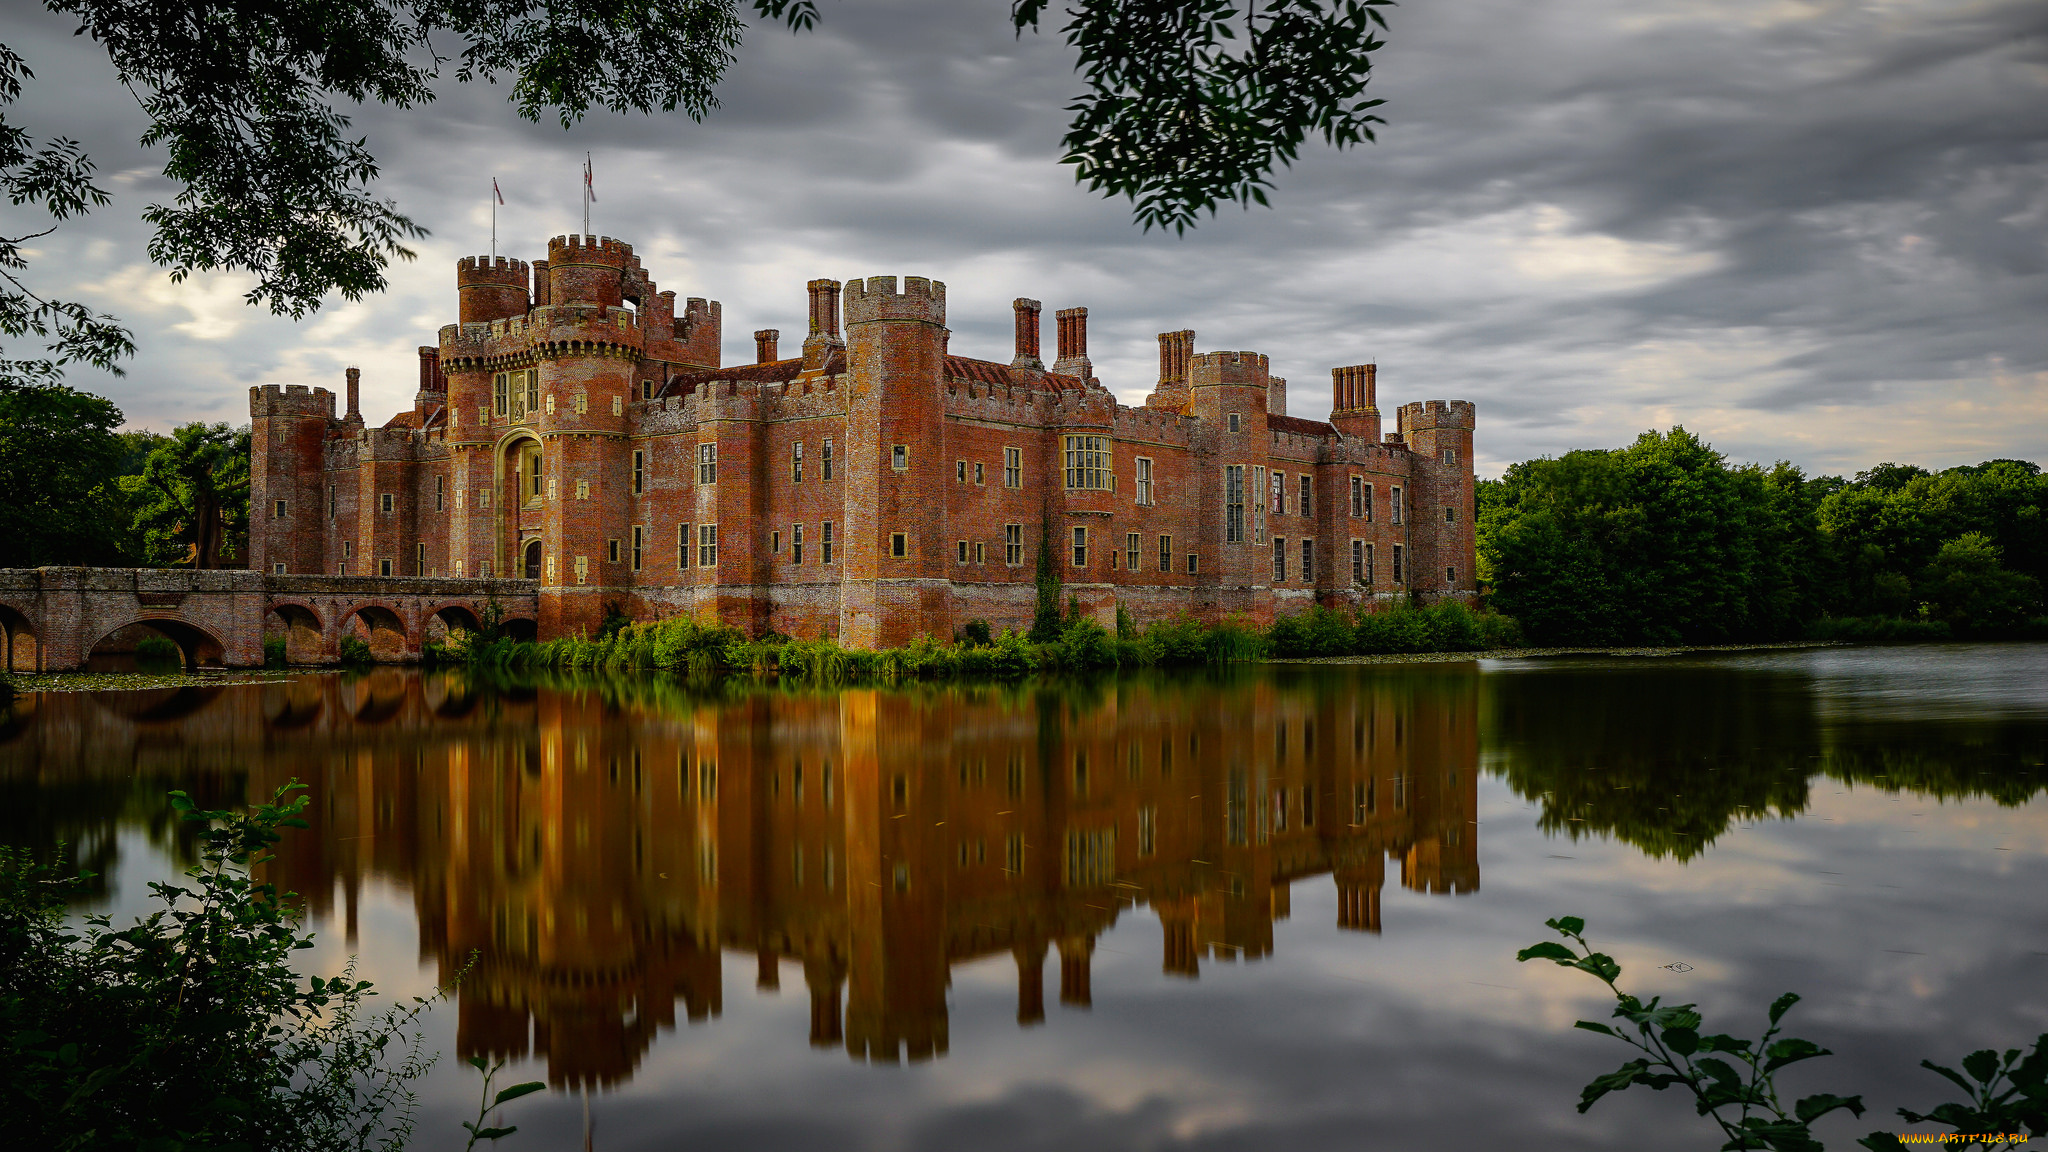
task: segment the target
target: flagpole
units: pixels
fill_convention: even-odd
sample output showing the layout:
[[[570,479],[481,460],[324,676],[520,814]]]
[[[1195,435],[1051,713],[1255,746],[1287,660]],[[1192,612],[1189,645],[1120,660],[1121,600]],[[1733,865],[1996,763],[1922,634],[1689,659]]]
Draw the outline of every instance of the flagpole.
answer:
[[[583,186],[583,234],[587,236],[590,232],[590,202],[593,174],[591,170],[591,154],[587,152]]]
[[[495,265],[497,232],[497,210],[500,194],[494,177],[493,182],[493,195],[491,203],[491,256]]]

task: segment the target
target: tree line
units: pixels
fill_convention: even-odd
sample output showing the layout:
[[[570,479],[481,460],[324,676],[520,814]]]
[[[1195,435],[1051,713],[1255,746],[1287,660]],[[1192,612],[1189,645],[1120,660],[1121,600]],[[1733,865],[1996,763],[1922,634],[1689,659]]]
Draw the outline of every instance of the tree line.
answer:
[[[1518,619],[1531,642],[1546,645],[1715,643],[1806,638],[1873,639],[2048,635],[2041,590],[2048,579],[2048,478],[2034,462],[2000,459],[1938,471],[1886,462],[1849,478],[1807,475],[1793,464],[1734,464],[1684,427],[1645,433],[1625,449],[1579,451],[1514,464],[1499,480],[1480,481],[1476,497],[1480,572],[1491,608]]]
[[[169,436],[145,430],[121,431],[123,412],[107,399],[60,385],[0,388],[0,490],[10,494],[0,505],[0,569],[54,565],[239,567],[246,564],[250,429],[198,422],[177,426]]]

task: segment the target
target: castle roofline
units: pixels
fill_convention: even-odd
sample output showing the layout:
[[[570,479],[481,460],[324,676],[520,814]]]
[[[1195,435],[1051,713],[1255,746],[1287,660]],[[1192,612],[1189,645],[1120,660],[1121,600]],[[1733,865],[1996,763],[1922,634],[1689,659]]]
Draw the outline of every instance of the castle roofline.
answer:
[[[1336,435],[1336,429],[1329,422],[1285,415],[1267,415],[1267,425],[1269,430],[1295,434],[1327,437]]]

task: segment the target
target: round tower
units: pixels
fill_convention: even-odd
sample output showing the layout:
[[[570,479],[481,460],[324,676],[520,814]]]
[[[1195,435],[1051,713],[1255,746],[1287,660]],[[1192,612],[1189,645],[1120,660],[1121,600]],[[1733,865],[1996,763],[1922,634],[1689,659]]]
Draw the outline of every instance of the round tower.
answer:
[[[632,246],[614,238],[570,235],[550,239],[547,265],[550,283],[548,297],[552,306],[583,304],[618,308],[624,302],[623,285],[626,270],[636,264]]]
[[[506,257],[480,257],[463,257],[458,263],[459,320],[461,324],[484,323],[526,315],[529,305],[530,268],[527,262]]]

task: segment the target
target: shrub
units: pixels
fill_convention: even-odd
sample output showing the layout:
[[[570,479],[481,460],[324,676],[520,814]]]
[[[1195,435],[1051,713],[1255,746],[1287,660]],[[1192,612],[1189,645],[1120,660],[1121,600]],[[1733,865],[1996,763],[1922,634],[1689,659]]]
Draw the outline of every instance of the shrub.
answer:
[[[1463,603],[1455,600],[1443,600],[1423,610],[1429,650],[1443,652],[1476,650],[1482,646],[1480,629],[1477,618]]]
[[[1146,628],[1144,638],[1150,663],[1165,666],[1175,666],[1201,664],[1209,659],[1209,630],[1191,615],[1181,615],[1168,619],[1155,621]]]
[[[1363,654],[1391,654],[1426,651],[1430,642],[1429,630],[1421,612],[1405,605],[1384,611],[1360,615],[1354,633],[1354,651]]]
[[[1318,605],[1305,614],[1303,622],[1304,638],[1310,655],[1325,657],[1346,655],[1351,651],[1354,635],[1353,623],[1347,613]]]
[[[1006,629],[995,638],[990,655],[990,674],[1007,678],[1021,678],[1033,671],[1034,663],[1030,646],[1025,637],[1011,629]]]
[[[371,985],[341,976],[302,978],[288,963],[293,952],[311,945],[285,895],[252,874],[283,828],[305,828],[306,797],[291,798],[295,781],[254,811],[198,811],[183,792],[170,793],[183,819],[203,825],[201,862],[184,873],[185,882],[150,885],[163,909],[116,932],[106,915],[86,917],[82,928],[67,925],[63,881],[20,849],[0,848],[0,1043],[9,1056],[0,1091],[13,1147],[316,1150],[402,1146],[411,1126],[412,1082],[429,1067],[414,1025],[431,1002],[421,999],[366,1021],[362,1017]]]
[[[960,631],[960,642],[967,647],[977,648],[989,646],[992,642],[991,628],[987,620],[977,618],[966,621]]]
[[[1224,621],[1209,632],[1206,646],[1208,662],[1223,663],[1251,661],[1259,659],[1267,653],[1267,640],[1260,631],[1242,618],[1232,617]]]
[[[1525,647],[1526,641],[1519,623],[1512,617],[1492,612],[1484,612],[1478,617],[1482,646],[1487,649],[1503,649]]]
[[[1311,655],[1307,633],[1300,615],[1278,617],[1266,631],[1266,643],[1272,655],[1284,658],[1295,658]]]
[[[266,636],[263,642],[264,663],[267,668],[283,668],[287,666],[288,651],[286,638],[280,636]]]
[[[357,666],[374,663],[374,655],[368,643],[359,637],[346,636],[341,639],[339,646],[339,656],[341,664]]]
[[[1117,661],[1116,645],[1107,630],[1089,618],[1079,617],[1070,620],[1062,629],[1058,642],[1055,646],[1057,667],[1065,671],[1085,671],[1114,667]]]
[[[138,663],[162,664],[163,663],[183,663],[183,653],[178,644],[166,637],[154,635],[142,638],[135,646],[134,655]]]
[[[1949,624],[1943,621],[1881,616],[1827,618],[1815,621],[1808,630],[1809,638],[1826,641],[1857,643],[1949,640],[1952,634]]]

